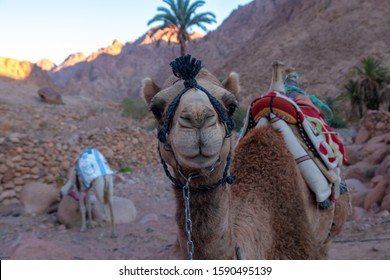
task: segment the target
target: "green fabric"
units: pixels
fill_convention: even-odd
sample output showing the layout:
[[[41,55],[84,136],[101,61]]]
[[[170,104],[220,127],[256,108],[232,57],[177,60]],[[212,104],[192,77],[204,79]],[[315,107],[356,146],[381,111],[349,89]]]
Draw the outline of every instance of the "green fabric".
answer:
[[[319,99],[314,95],[311,95],[307,93],[299,87],[298,86],[290,85],[286,84],[286,81],[291,78],[297,81],[299,77],[298,73],[292,73],[287,75],[284,84],[285,89],[286,93],[290,91],[295,91],[301,94],[308,96],[316,107],[321,111],[327,121],[330,121],[333,117],[333,113],[331,108],[325,103]]]

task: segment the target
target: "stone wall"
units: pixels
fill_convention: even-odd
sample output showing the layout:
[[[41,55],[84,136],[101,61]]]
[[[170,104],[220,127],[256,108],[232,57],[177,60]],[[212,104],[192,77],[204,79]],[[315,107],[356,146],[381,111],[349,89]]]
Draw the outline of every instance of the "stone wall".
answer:
[[[19,194],[23,186],[31,182],[41,182],[56,185],[57,179],[61,177],[66,180],[68,172],[74,161],[82,150],[86,148],[98,148],[106,158],[113,170],[119,170],[120,167],[128,166],[134,170],[145,167],[150,164],[158,164],[157,143],[155,132],[148,132],[140,128],[128,127],[126,126],[115,130],[105,129],[98,129],[76,136],[72,139],[62,140],[61,139],[40,141],[32,139],[30,136],[21,134],[12,134],[5,138],[1,139],[0,148],[0,204],[6,204],[17,203],[19,200]]]

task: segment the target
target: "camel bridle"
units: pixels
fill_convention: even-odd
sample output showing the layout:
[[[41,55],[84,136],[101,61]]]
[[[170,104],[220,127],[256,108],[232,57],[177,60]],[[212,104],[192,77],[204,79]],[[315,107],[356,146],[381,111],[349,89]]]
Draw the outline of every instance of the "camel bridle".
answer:
[[[175,59],[175,60],[170,63],[174,75],[180,79],[184,80],[184,87],[168,106],[165,120],[162,126],[158,128],[158,132],[157,137],[161,144],[163,144],[165,150],[170,150],[171,148],[168,143],[168,137],[171,127],[171,123],[182,96],[191,88],[197,88],[206,94],[215,110],[218,114],[219,118],[224,125],[226,133],[225,138],[231,137],[234,126],[234,122],[228,115],[222,104],[203,87],[198,84],[195,77],[199,72],[202,67],[201,61],[191,57],[189,54]],[[196,189],[190,188],[194,191],[203,191],[212,190],[221,185],[228,183],[230,184],[234,182],[236,176],[230,176],[228,175],[231,162],[231,149],[226,159],[226,163],[222,179],[210,185],[199,186]],[[160,146],[158,146],[158,150],[161,162],[164,168],[166,175],[177,188],[181,189],[185,186],[180,181],[171,174],[166,163],[161,154],[160,150]],[[195,179],[203,175],[191,173],[186,176],[183,171],[183,169],[172,152],[176,163],[176,167],[180,175],[184,178],[187,184],[189,178]],[[209,169],[209,173],[214,172],[215,166],[219,163],[220,157]]]
[[[219,118],[224,125],[226,133],[225,138],[231,137],[234,123],[227,113],[222,104],[203,87],[198,84],[195,77],[199,72],[202,67],[201,61],[191,57],[189,54],[175,59],[170,64],[174,75],[180,79],[184,80],[184,87],[168,106],[166,113],[166,117],[163,125],[159,127],[157,137],[160,142],[167,151],[172,149],[168,143],[168,137],[171,127],[171,123],[181,98],[186,92],[192,88],[198,89],[205,93],[209,99],[212,105],[218,114]],[[190,188],[191,181],[198,178],[214,172],[217,164],[220,162],[220,158],[209,168],[207,174],[191,173],[186,176],[173,151],[171,151],[176,163],[176,169],[185,182],[184,185],[179,179],[174,177],[170,172],[167,164],[161,155],[160,146],[158,144],[158,152],[160,157],[160,161],[164,169],[166,175],[170,180],[174,186],[183,192],[185,211],[185,226],[188,239],[187,244],[187,251],[189,259],[193,260],[194,245],[191,239],[192,231],[192,222],[190,212],[190,191],[211,191],[221,185],[232,184],[237,177],[229,175],[229,171],[231,162],[232,149],[230,149],[226,162],[222,178],[213,184],[198,186],[195,188]]]

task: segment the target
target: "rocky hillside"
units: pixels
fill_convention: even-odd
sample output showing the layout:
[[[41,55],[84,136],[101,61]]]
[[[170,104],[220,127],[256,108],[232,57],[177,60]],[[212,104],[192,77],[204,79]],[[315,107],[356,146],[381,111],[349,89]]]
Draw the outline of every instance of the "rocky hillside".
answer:
[[[372,54],[381,57],[387,66],[390,66],[390,53],[388,47],[390,43],[390,33],[388,15],[390,11],[390,2],[379,0],[370,1],[366,0],[338,1],[324,0],[309,1],[297,0],[256,0],[235,10],[225,22],[216,30],[188,47],[188,52],[202,60],[205,66],[215,72],[219,77],[223,77],[233,70],[241,74],[244,102],[266,90],[270,79],[270,66],[273,60],[278,59],[297,69],[301,75],[301,80],[308,91],[324,96],[334,96],[338,94],[351,67],[359,63],[362,57]],[[169,62],[179,55],[178,47],[168,46],[163,44],[158,48],[154,44],[144,44],[145,35],[135,42],[126,44],[118,56],[102,55],[91,61],[82,65],[68,81],[65,86],[66,92],[85,94],[106,98],[120,99],[126,96],[138,97],[142,79],[149,75],[161,83],[170,73]],[[58,71],[58,77],[66,69]]]
[[[152,121],[148,119],[138,121],[122,116],[119,101],[126,97],[138,98],[142,79],[151,75],[160,85],[170,73],[168,63],[178,55],[178,48],[162,42],[159,48],[145,35],[135,42],[123,44],[117,41],[89,56],[81,53],[71,54],[63,64],[56,66],[45,59],[36,64],[0,57],[0,229],[0,259],[28,258],[61,259],[69,258],[84,259],[130,259],[161,258],[159,254],[172,247],[176,239],[175,210],[174,198],[169,181],[160,165],[156,149],[157,141]],[[256,0],[232,12],[227,20],[216,30],[189,46],[188,52],[202,60],[204,65],[222,78],[233,70],[240,73],[243,90],[241,100],[243,105],[256,95],[268,89],[271,60],[278,59],[300,71],[302,85],[310,92],[317,92],[323,95],[337,95],[349,69],[367,55],[374,54],[382,58],[386,66],[390,67],[390,21],[388,15],[390,11],[390,1],[362,0],[337,1],[333,0]],[[352,196],[352,214],[344,230],[331,247],[330,259],[390,259],[390,242],[390,112],[369,112],[355,129],[342,132],[349,160],[343,171]],[[26,190],[34,189],[35,193],[30,202],[42,207],[45,197],[36,185],[50,187],[53,200],[57,200],[58,186],[62,185],[75,158],[85,147],[95,147],[101,150],[116,171],[130,169],[131,173],[117,173],[115,195],[134,201],[138,220],[118,226],[119,239],[105,238],[102,228],[91,229],[84,233],[79,233],[79,227],[69,228],[59,222],[56,210],[52,204],[39,215],[26,216]],[[58,89],[62,94],[63,104],[55,105],[42,102],[37,95],[38,90],[47,86]]]
[[[63,87],[64,92],[73,95],[85,95],[100,100],[121,100],[126,97],[140,99],[139,93],[142,79],[148,75],[161,76],[160,81],[167,77],[169,69],[164,66],[177,56],[177,49],[166,43],[168,36],[163,33],[157,33],[155,37],[161,39],[159,48],[156,47],[157,44],[156,39],[152,39],[148,32],[142,36],[135,42],[128,43],[124,45],[120,45],[120,52],[115,52],[109,51],[114,49],[119,50],[119,42],[116,41],[111,45],[88,57],[81,54],[71,56],[60,66],[50,71],[51,76],[59,86]],[[201,34],[193,33],[191,38],[196,39],[201,38]]]
[[[295,67],[301,75],[301,81],[306,90],[321,96],[334,96],[340,93],[342,86],[351,67],[358,64],[362,58],[368,55],[377,55],[383,60],[386,66],[390,67],[390,33],[389,24],[390,2],[381,0],[352,0],[346,1],[324,0],[307,1],[299,0],[256,0],[233,11],[220,27],[195,43],[188,46],[188,53],[202,60],[204,65],[211,70],[219,77],[225,77],[232,69],[241,75],[243,94],[242,101],[244,105],[255,96],[267,90],[270,77],[270,64],[276,59],[284,61],[288,66]],[[53,68],[48,72],[65,94],[90,96],[96,100],[120,100],[125,97],[138,98],[142,79],[149,75],[161,84],[170,73],[169,62],[180,54],[178,46],[168,45],[163,42],[159,47],[145,34],[135,41],[122,44],[117,41],[87,57],[83,54],[72,54],[62,65]]]
[[[0,82],[17,84],[24,85],[28,84],[38,86],[49,86],[56,87],[53,81],[48,74],[44,69],[48,65],[47,62],[41,61],[41,64],[34,64],[30,62],[26,61],[19,61],[11,58],[1,57],[0,55]],[[4,90],[4,85],[0,87]],[[46,63],[44,67],[44,63]]]
[[[301,75],[301,81],[306,90],[324,96],[335,96],[339,93],[346,76],[352,66],[356,65],[360,62],[361,58],[371,54],[377,55],[383,59],[386,65],[390,67],[390,53],[387,47],[390,43],[389,18],[385,15],[390,12],[390,2],[377,0],[370,1],[366,0],[339,1],[325,0],[308,1],[298,0],[285,0],[267,1],[257,0],[235,11],[216,32],[210,34],[204,50],[213,42],[224,41],[217,46],[228,46],[220,51],[221,56],[216,56],[209,59],[221,61],[221,65],[215,65],[215,71],[221,75],[225,75],[229,71],[234,70],[241,74],[241,79],[244,93],[249,99],[268,89],[270,78],[270,65],[274,59],[282,60],[286,65],[294,67]],[[228,57],[225,61],[219,57]]]

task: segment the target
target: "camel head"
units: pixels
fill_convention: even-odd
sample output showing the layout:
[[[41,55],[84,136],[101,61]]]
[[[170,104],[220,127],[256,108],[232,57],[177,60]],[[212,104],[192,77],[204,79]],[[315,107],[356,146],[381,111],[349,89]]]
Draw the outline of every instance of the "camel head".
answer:
[[[156,85],[152,79],[146,78],[143,82],[143,95],[159,125],[158,137],[160,154],[163,160],[175,170],[179,165],[186,176],[191,173],[201,174],[215,167],[225,160],[230,151],[231,142],[229,138],[233,125],[231,118],[238,104],[236,94],[239,90],[238,74],[232,72],[225,80],[221,82],[207,70],[202,68],[200,61],[188,55],[177,59],[170,64],[174,74],[164,84],[162,88]]]

